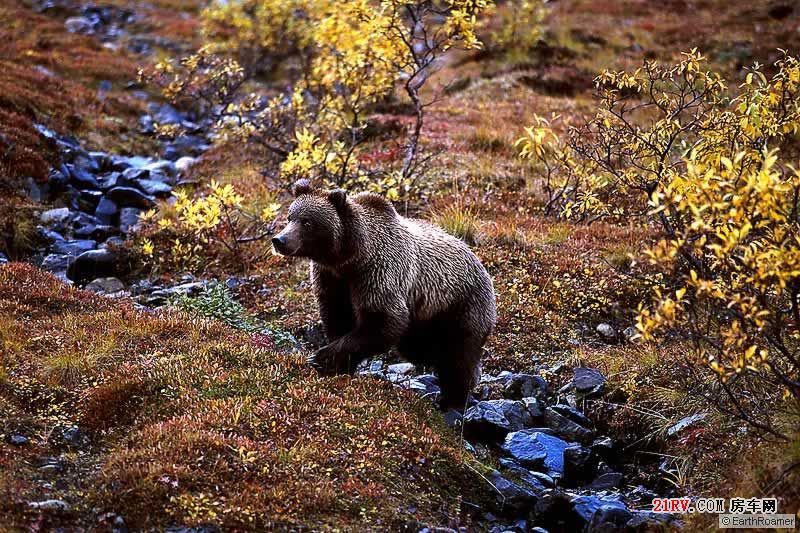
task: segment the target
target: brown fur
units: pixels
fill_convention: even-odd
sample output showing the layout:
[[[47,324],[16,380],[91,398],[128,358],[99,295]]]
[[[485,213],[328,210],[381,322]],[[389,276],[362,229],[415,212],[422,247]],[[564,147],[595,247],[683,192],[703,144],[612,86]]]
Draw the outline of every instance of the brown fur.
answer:
[[[482,349],[495,324],[496,314],[494,289],[489,275],[466,244],[429,223],[400,216],[389,202],[376,194],[362,193],[348,197],[344,191],[313,191],[305,180],[295,186],[296,198],[289,210],[289,224],[273,241],[277,250],[286,255],[310,258],[313,285],[329,344],[317,351],[311,362],[324,373],[353,372],[358,364],[366,358],[394,347],[410,362],[433,366],[439,375],[443,393],[442,406],[463,407],[478,374]]]

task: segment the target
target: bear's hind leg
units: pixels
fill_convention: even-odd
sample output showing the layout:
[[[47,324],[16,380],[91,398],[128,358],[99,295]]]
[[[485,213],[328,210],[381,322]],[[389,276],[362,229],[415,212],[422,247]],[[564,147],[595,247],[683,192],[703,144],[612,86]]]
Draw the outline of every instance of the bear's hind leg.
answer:
[[[442,393],[440,404],[442,411],[452,408],[461,410],[466,409],[472,389],[475,386],[482,352],[482,342],[470,337],[465,337],[458,341],[454,340],[445,349],[436,365],[436,369],[439,379]]]

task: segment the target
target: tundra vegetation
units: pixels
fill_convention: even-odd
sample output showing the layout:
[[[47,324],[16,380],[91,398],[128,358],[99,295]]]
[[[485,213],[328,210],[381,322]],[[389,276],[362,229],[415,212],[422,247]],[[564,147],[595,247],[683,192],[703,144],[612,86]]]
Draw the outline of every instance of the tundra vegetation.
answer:
[[[236,530],[299,527],[336,530],[437,526],[497,528],[514,500],[496,477],[508,456],[447,424],[432,402],[375,375],[319,377],[303,361],[320,335],[305,265],[272,254],[268,238],[284,223],[293,180],[306,176],[321,186],[373,191],[390,199],[401,214],[429,219],[469,243],[495,280],[498,326],[488,344],[482,371],[495,378],[502,371],[542,377],[561,404],[577,367],[597,368],[607,379],[604,393],[573,401],[599,435],[610,436],[626,499],[640,485],[661,496],[777,496],[779,512],[798,513],[800,479],[800,162],[800,10],[790,2],[636,1],[333,0],[109,1],[99,4],[5,0],[1,5],[0,77],[0,522],[12,529],[163,527],[213,525]],[[98,286],[106,297],[64,284],[63,277],[81,267],[72,250],[101,247],[103,275],[120,277],[122,292]],[[475,390],[480,399],[500,397],[502,386],[490,379]],[[141,155],[174,162],[163,168],[133,161]],[[689,528],[712,527],[709,517],[690,516]],[[82,154],[96,154],[86,176]]]

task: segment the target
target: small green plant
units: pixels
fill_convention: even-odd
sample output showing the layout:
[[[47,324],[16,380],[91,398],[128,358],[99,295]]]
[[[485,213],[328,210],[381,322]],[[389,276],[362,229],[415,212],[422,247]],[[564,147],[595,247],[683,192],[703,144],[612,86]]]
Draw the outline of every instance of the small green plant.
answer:
[[[191,315],[218,320],[231,327],[253,334],[260,334],[269,336],[277,345],[291,345],[294,341],[293,336],[287,332],[267,325],[247,311],[243,305],[235,299],[229,288],[224,283],[212,283],[197,297],[182,296],[176,303],[179,308]]]

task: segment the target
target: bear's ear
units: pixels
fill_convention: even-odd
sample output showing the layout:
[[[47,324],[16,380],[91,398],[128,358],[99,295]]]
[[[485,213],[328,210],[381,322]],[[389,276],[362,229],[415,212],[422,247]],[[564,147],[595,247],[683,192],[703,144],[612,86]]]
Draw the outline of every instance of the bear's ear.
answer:
[[[312,192],[312,187],[310,181],[307,179],[299,179],[293,184],[292,191],[295,197],[305,194],[308,194]]]
[[[346,204],[347,196],[347,192],[342,189],[334,189],[328,193],[328,198],[337,210],[337,211],[341,212],[344,208]]]

